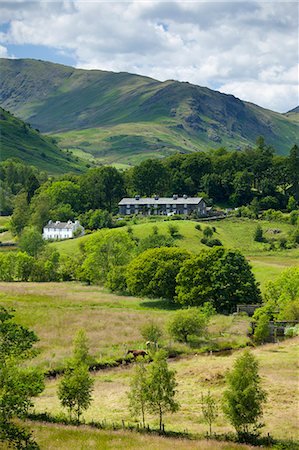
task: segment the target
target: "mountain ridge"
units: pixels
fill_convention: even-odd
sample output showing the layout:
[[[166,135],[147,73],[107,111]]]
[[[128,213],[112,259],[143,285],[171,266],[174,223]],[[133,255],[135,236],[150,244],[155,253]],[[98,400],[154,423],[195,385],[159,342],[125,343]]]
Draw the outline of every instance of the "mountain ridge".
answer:
[[[234,96],[184,82],[169,80],[163,82],[139,75],[95,70],[76,69],[71,67],[38,60],[13,60],[1,59],[0,104],[42,131],[53,134],[61,146],[87,158],[97,158],[104,163],[121,162],[130,164],[148,157],[162,157],[177,152],[187,153],[225,146],[230,149],[254,145],[256,138],[263,134],[267,143],[276,147],[277,153],[286,154],[298,138],[298,128],[293,118],[241,100]]]

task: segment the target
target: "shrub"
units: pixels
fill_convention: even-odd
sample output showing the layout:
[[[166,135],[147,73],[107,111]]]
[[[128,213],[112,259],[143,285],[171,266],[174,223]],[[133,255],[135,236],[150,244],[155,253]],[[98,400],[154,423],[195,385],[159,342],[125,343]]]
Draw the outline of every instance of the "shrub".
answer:
[[[254,232],[254,241],[259,242],[264,242],[263,232],[262,227],[258,224]]]
[[[205,227],[203,231],[204,236],[207,238],[211,237],[213,234],[213,229],[210,227]]]
[[[195,308],[190,308],[186,310],[177,311],[174,316],[170,321],[168,325],[168,332],[172,337],[180,342],[188,343],[188,338],[192,335],[198,336],[202,336],[206,331],[208,320],[207,316],[199,310]]]
[[[151,343],[158,344],[159,341],[163,334],[163,333],[159,325],[153,322],[144,325],[141,329],[141,334],[143,338],[147,341]]]
[[[207,247],[221,246],[223,245],[221,241],[218,239],[214,239],[202,238],[201,240],[201,244],[202,242],[203,244],[209,246]]]
[[[195,227],[195,229],[201,231],[202,228],[200,224],[196,224]]]

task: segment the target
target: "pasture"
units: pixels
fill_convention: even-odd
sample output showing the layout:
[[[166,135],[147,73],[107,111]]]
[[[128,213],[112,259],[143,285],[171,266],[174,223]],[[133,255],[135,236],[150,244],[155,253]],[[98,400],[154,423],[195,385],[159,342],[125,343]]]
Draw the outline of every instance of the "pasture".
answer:
[[[174,447],[179,450],[252,450],[255,448],[250,445],[221,442],[210,440],[204,440],[176,439],[154,435],[140,434],[135,432],[123,431],[110,431],[96,430],[86,426],[78,428],[73,426],[69,426],[48,424],[38,424],[34,422],[28,422],[28,426],[33,430],[33,434],[42,449],[53,450],[57,450],[59,445],[59,450],[84,450],[88,449],[93,450],[114,450],[118,449],[135,450],[144,449],[167,450]]]
[[[123,357],[129,348],[142,348],[145,344],[140,332],[140,328],[151,320],[164,328],[177,306],[164,300],[153,300],[115,295],[98,286],[84,286],[78,283],[1,283],[0,285],[0,304],[14,308],[16,321],[34,330],[40,339],[38,346],[40,353],[31,363],[49,369],[65,366],[66,359],[70,356],[73,337],[80,328],[85,329],[90,342],[90,352],[100,362]],[[209,329],[212,342],[221,346],[231,345],[235,346],[244,345],[248,341],[247,332],[249,324],[248,318],[244,317],[225,316],[217,315],[211,322]],[[197,351],[184,344],[175,343],[165,334],[163,339],[164,344],[180,353],[186,353]],[[204,339],[201,345],[206,345]]]
[[[263,387],[267,390],[268,397],[264,412],[265,427],[263,433],[269,432],[275,439],[298,439],[298,402],[296,397],[298,378],[298,351],[299,337],[276,344],[268,344],[252,350],[259,361]],[[177,388],[177,398],[182,408],[175,414],[166,414],[165,419],[165,426],[168,431],[187,431],[192,433],[204,435],[207,430],[207,425],[203,423],[200,404],[201,400],[201,394],[209,391],[215,396],[220,407],[223,392],[225,388],[225,373],[232,368],[233,362],[242,350],[239,350],[230,355],[214,355],[210,356],[196,355],[170,360],[169,364],[172,369],[176,370]],[[115,422],[120,424],[123,419],[127,423],[133,423],[128,410],[128,401],[127,396],[130,381],[134,368],[125,366],[108,370],[100,371],[95,374],[95,387],[93,395],[93,402],[90,408],[83,416],[87,422],[93,420],[100,421],[104,419],[109,423]],[[55,415],[62,411],[56,395],[58,380],[47,381],[46,391],[35,401],[35,408],[37,412],[46,411]],[[219,408],[219,415],[213,427],[214,432],[219,434],[233,431]],[[146,415],[146,421],[152,427],[157,427],[158,422],[156,417]]]

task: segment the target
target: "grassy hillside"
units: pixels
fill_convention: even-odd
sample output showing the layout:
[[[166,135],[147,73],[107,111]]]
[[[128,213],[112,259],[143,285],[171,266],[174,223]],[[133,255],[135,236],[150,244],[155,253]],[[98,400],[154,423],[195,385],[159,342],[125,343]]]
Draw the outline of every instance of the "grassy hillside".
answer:
[[[81,70],[47,62],[31,60],[11,60],[1,59],[0,104],[44,132],[53,133],[63,148],[71,149],[88,160],[96,158],[106,163],[134,164],[145,157],[163,157],[175,152],[190,152],[218,147],[222,145],[232,148],[241,147],[254,143],[258,135],[263,135],[268,143],[273,145],[278,153],[286,154],[296,141],[298,137],[296,124],[288,117],[240,100],[231,95],[224,94],[187,83],[172,81],[161,82],[145,77],[124,73],[115,73],[96,70]]]
[[[25,123],[0,107],[0,153],[1,161],[14,157],[18,158],[29,164],[33,165],[43,170],[53,174],[57,173],[74,172],[81,172],[86,169],[85,165],[82,161],[59,149],[52,139],[41,135],[37,130],[31,128],[30,125]]]
[[[255,274],[262,287],[266,281],[278,275],[286,267],[299,264],[299,249],[295,249],[276,251],[267,251],[267,244],[255,242],[253,238],[254,231],[258,222],[262,227],[266,237],[272,237],[270,230],[275,228],[281,230],[280,236],[286,236],[289,231],[293,229],[292,225],[286,223],[248,220],[244,219],[227,219],[219,222],[212,222],[216,229],[214,237],[220,240],[225,247],[236,248],[241,250],[251,262]],[[190,251],[197,252],[207,247],[200,242],[204,232],[196,230],[194,221],[186,220],[172,222],[178,227],[181,238],[175,241],[176,245]],[[170,222],[166,221],[160,221],[156,222],[147,222],[135,225],[131,224],[134,235],[139,238],[143,238],[152,232],[153,225],[157,226],[160,233],[165,234],[169,233],[168,226]],[[55,246],[60,252],[72,255],[79,251],[79,243],[89,239],[91,235],[87,235],[77,239],[61,241],[50,245]],[[202,229],[211,224],[202,224]],[[113,231],[117,232],[117,228]]]

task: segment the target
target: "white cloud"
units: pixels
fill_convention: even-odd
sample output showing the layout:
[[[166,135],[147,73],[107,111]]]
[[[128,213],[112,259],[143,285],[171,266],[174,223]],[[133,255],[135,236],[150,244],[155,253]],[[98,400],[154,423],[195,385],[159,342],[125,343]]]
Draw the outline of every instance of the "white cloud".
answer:
[[[10,44],[20,45],[33,44],[52,47],[63,53],[75,55],[77,67],[119,71],[135,72],[162,80],[170,78],[221,89],[250,101],[255,101],[262,106],[282,111],[286,111],[295,105],[299,97],[295,94],[298,78],[298,70],[296,66],[298,59],[298,15],[297,2],[279,1],[266,2],[242,1],[219,2],[189,1],[98,1],[73,0],[59,1],[25,1],[0,2],[1,23],[9,23],[8,30],[0,33],[0,43],[6,46]]]
[[[298,87],[295,85],[269,83],[265,83],[258,81],[245,81],[243,82],[233,82],[222,85],[219,89],[219,91],[227,94],[231,94],[239,98],[256,104],[261,105],[265,108],[280,111],[285,111],[286,99],[288,104],[287,111],[297,106],[298,106]],[[284,98],[287,92],[288,98]]]

